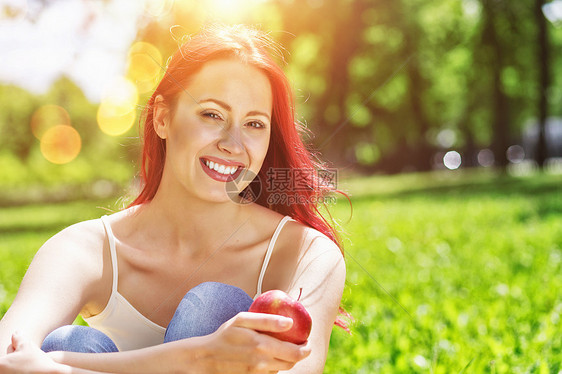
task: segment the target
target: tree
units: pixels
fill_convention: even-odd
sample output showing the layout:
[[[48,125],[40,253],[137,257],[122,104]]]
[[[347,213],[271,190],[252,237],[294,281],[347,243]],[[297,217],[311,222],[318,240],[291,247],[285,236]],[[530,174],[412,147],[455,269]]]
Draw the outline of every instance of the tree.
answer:
[[[545,129],[546,125],[548,105],[548,99],[547,92],[550,84],[549,44],[546,20],[542,11],[542,7],[544,4],[544,0],[535,0],[535,5],[534,9],[535,19],[537,26],[537,53],[538,79],[538,96],[537,100],[538,114],[538,137],[536,157],[536,163],[543,169],[547,156]]]
[[[500,17],[501,8],[504,4],[500,1],[490,0],[482,0],[482,10],[483,8],[482,22],[483,26],[481,43],[485,51],[486,62],[489,67],[491,75],[490,89],[492,96],[491,110],[492,114],[493,140],[492,147],[496,164],[501,169],[505,169],[508,163],[506,154],[509,143],[509,121],[508,98],[502,84],[502,71],[505,65],[504,47],[501,42],[498,30],[497,22],[497,17]]]
[[[0,97],[4,107],[0,114],[0,131],[2,135],[0,142],[0,148],[4,151],[12,153],[18,157],[21,161],[26,161],[28,158],[34,145],[36,144],[36,140],[31,131],[30,126],[32,116],[35,110],[38,106],[38,99],[33,95],[21,88],[9,85],[10,86],[0,86]]]

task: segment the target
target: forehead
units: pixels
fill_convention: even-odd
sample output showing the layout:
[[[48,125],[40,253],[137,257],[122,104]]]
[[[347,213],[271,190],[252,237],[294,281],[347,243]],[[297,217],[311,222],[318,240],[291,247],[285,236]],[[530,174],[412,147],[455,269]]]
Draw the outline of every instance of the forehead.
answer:
[[[225,60],[216,60],[206,63],[199,72],[195,74],[189,82],[186,88],[187,94],[198,102],[205,99],[212,98],[221,100],[231,105],[240,106],[242,110],[260,110],[271,114],[272,108],[272,90],[269,80],[263,71],[251,65],[232,59]]]

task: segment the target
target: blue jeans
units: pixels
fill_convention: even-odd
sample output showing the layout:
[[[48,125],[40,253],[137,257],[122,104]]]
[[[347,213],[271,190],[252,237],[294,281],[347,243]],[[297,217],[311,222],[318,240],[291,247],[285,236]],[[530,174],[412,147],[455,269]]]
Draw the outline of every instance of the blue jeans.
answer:
[[[183,298],[177,308],[174,315],[167,328],[165,334],[164,343],[192,337],[208,335],[217,330],[222,324],[242,311],[247,311],[253,301],[251,297],[238,287],[216,282],[204,282],[190,290]],[[45,337],[41,349],[46,352],[55,351],[64,351],[94,353],[117,352],[118,350],[113,341],[106,335],[100,331],[90,327],[75,325],[69,325],[58,328]]]

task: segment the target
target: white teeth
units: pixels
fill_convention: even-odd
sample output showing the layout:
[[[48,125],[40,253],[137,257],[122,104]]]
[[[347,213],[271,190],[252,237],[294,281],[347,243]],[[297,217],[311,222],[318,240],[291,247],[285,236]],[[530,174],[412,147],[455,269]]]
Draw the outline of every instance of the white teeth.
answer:
[[[228,175],[232,175],[233,174],[238,170],[238,166],[229,166],[221,165],[212,161],[206,160],[205,159],[205,163],[209,168],[214,170],[222,174]]]

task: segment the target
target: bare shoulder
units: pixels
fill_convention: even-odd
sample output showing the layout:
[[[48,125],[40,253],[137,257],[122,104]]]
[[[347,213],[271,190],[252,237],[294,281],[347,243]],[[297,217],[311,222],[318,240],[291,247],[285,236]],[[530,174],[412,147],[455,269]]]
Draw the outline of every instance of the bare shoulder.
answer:
[[[90,262],[93,265],[99,263],[103,257],[102,255],[106,236],[103,225],[99,219],[95,219],[76,223],[62,230],[46,241],[44,245],[39,249],[38,256],[42,253],[59,256],[69,256],[75,260],[82,260]]]
[[[343,256],[342,251],[338,245],[326,235],[318,230],[303,224],[299,222],[293,221],[288,226],[287,230],[289,235],[286,236],[286,241],[285,245],[294,246],[295,244],[295,239],[298,239],[298,251],[300,257],[307,259],[307,262],[323,259],[325,261],[319,261],[326,263],[343,262]]]
[[[38,251],[29,269],[37,270],[37,274],[42,274],[41,268],[50,269],[51,277],[59,277],[66,280],[72,279],[75,288],[80,296],[80,300],[77,305],[80,309],[85,308],[82,312],[86,310],[91,314],[90,309],[94,310],[90,303],[94,302],[95,305],[102,304],[110,287],[111,278],[109,253],[106,249],[107,238],[103,224],[99,218],[74,224],[62,230],[47,241]]]
[[[31,340],[39,344],[48,333],[58,327],[67,324],[71,324],[80,310],[102,290],[100,282],[104,273],[104,257],[102,253],[104,246],[104,231],[103,226],[99,220],[92,220],[83,222],[67,227],[49,239],[37,252],[24,276],[16,297],[2,320],[6,331],[18,329],[25,331]],[[37,318],[37,311],[41,311],[41,318]],[[2,338],[2,331],[0,331],[0,341]]]
[[[318,275],[324,277],[329,276],[345,279],[346,268],[342,249],[331,239],[323,233],[307,226],[305,229],[306,234],[301,251],[303,260],[302,266],[309,266],[311,271],[318,272]]]
[[[346,269],[344,258],[340,247],[326,235],[320,231],[295,221],[289,221],[280,236],[279,246],[276,250],[276,256],[275,260],[279,270],[278,279],[286,279],[282,286],[294,292],[302,287],[321,287],[328,286],[337,289],[335,293],[339,293],[345,283]]]
[[[49,239],[45,244],[68,247],[79,243],[81,248],[102,246],[105,239],[105,232],[103,225],[99,219],[83,221],[72,225],[62,230]]]

